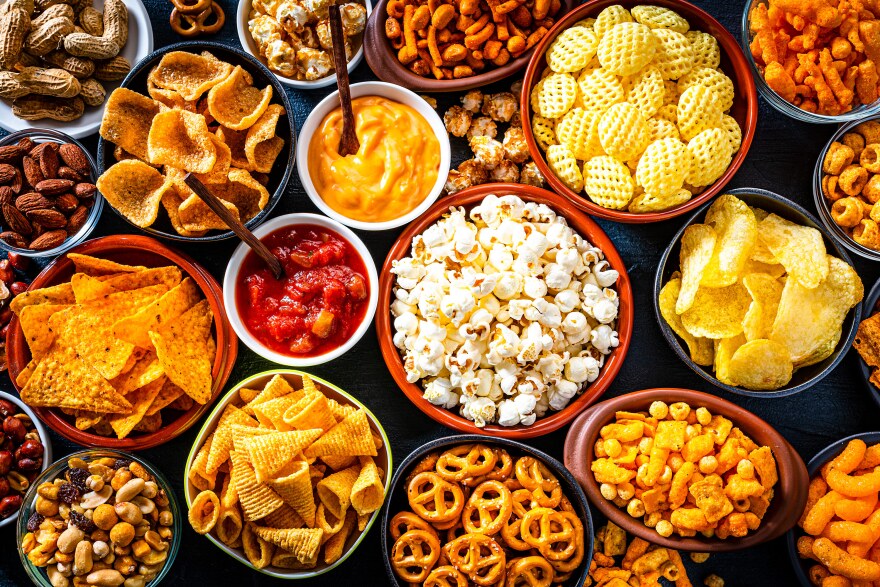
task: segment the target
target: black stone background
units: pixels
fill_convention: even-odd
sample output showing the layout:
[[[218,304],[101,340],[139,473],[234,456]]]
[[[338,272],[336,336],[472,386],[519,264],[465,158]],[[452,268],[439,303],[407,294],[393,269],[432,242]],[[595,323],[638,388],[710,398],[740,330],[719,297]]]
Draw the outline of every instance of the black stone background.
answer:
[[[833,441],[857,432],[880,429],[880,411],[870,398],[861,379],[855,351],[850,351],[844,361],[822,382],[801,394],[781,399],[746,398],[719,391],[689,370],[671,351],[656,324],[651,297],[652,284],[659,257],[684,220],[680,218],[656,224],[630,225],[599,221],[625,260],[635,295],[635,327],[627,360],[605,398],[641,389],[662,386],[689,388],[715,393],[754,412],[778,429],[796,448],[805,461]],[[728,186],[763,188],[780,193],[816,213],[811,190],[812,171],[819,152],[835,130],[835,126],[801,123],[782,115],[761,99],[757,132],[746,161]],[[379,351],[373,327],[353,349],[335,361],[306,370],[352,392],[380,418],[391,442],[396,463],[426,441],[454,433],[425,416],[405,398],[388,373]],[[796,585],[783,538],[743,552],[714,555],[703,565],[694,565],[685,557],[695,586],[712,572],[725,578],[727,586],[767,586]],[[164,585],[280,585],[284,583],[252,571],[226,556],[185,524],[183,543]],[[313,586],[389,584],[382,561],[380,531],[377,523],[355,553],[335,571],[306,582]],[[160,468],[173,483],[179,503],[185,510],[183,465],[199,428],[198,424],[173,442],[144,452],[143,456]],[[14,525],[0,530],[0,587],[29,584],[16,550]],[[237,243],[231,240],[215,245],[176,245],[209,269],[221,282],[227,261]],[[144,0],[153,24],[156,49],[183,40],[171,31],[167,22],[172,6],[168,0]],[[694,3],[707,10],[739,39],[743,1],[698,0]],[[294,172],[286,194],[273,213],[316,212]],[[227,386],[275,366],[241,345],[237,363]],[[334,89],[327,88],[314,91],[288,90],[299,130],[314,105]],[[359,232],[379,267],[401,229],[380,232]],[[203,38],[239,46],[235,25],[236,1],[220,0],[228,19],[218,35]],[[93,236],[137,232],[107,206]],[[561,460],[566,429],[529,442]],[[855,263],[868,291],[880,274],[876,265],[857,257]],[[61,458],[78,447],[52,433],[55,458]],[[466,144],[460,139],[453,140],[453,165],[469,157]],[[364,59],[352,76],[354,82],[375,79]],[[457,101],[458,95],[437,95],[441,112]],[[5,373],[0,376],[0,389],[16,393]],[[506,91],[513,78],[486,90]],[[96,135],[84,141],[95,154]],[[594,523],[602,523],[601,516],[594,511]]]

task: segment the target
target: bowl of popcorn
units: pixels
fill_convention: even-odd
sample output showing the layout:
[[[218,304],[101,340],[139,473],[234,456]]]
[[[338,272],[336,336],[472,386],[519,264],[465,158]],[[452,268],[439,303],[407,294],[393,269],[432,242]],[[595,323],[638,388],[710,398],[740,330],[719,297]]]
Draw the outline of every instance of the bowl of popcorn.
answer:
[[[236,16],[238,37],[243,48],[258,59],[286,86],[301,89],[316,89],[336,84],[328,8],[331,2],[324,0],[301,3],[290,0],[271,2],[245,0],[239,2]],[[363,33],[372,8],[371,0],[358,0],[340,4],[340,14],[342,21],[348,73],[352,72],[364,58]]]
[[[564,461],[593,504],[614,523],[638,537],[661,546],[696,552],[725,552],[745,549],[781,536],[797,522],[807,498],[808,471],[796,450],[771,426],[753,414],[719,397],[697,391],[665,388],[633,392],[597,404],[577,418],[566,436]]]
[[[607,389],[619,370],[630,344],[633,316],[632,295],[625,265],[603,230],[559,195],[526,185],[488,184],[467,189],[439,202],[403,232],[388,254],[380,277],[380,303],[391,310],[377,313],[377,332],[383,357],[397,384],[416,406],[436,421],[460,431],[526,439],[546,434],[566,424]]]
[[[880,79],[877,69],[880,58],[880,10],[873,6],[859,2],[858,9],[849,2],[838,0],[818,0],[814,2],[787,2],[783,0],[751,0],[745,4],[742,19],[742,45],[760,94],[778,111],[797,120],[814,123],[838,123],[866,118],[880,112]]]
[[[604,0],[585,4],[566,15],[541,42],[529,63],[521,95],[523,130],[533,159],[552,188],[592,215],[628,223],[658,222],[685,213],[716,195],[741,166],[752,141],[757,119],[757,94],[748,66],[734,38],[709,14],[685,2],[667,0],[650,4]]]

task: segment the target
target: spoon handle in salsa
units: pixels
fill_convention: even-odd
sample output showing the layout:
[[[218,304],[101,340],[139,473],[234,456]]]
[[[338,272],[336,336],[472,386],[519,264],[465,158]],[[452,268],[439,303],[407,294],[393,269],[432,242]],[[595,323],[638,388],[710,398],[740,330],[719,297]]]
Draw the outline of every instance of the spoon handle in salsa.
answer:
[[[263,260],[273,273],[276,278],[280,280],[284,274],[282,266],[278,259],[253,233],[244,226],[202,182],[191,173],[187,173],[183,180],[187,186],[192,189],[207,206],[224,221],[231,230]]]
[[[360,145],[355,130],[355,123],[350,92],[343,30],[340,11],[340,7],[336,4],[330,4],[329,9],[329,16],[332,45],[332,49],[343,118],[343,127],[338,151],[340,156],[345,156],[357,153]]]

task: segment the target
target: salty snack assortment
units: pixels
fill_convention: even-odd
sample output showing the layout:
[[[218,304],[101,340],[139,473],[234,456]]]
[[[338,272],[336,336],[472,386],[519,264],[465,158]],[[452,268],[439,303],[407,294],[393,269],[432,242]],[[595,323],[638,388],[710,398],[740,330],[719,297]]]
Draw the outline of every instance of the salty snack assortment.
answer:
[[[43,467],[44,446],[31,418],[13,403],[5,399],[0,399],[0,431],[4,440],[0,444],[0,521],[18,514],[23,502],[23,496]]]
[[[830,116],[842,115],[861,105],[872,105],[880,96],[880,80],[877,69],[880,55],[880,7],[874,2],[851,2],[847,0],[815,0],[803,1],[781,0],[755,2],[749,14],[750,50],[757,67],[757,73],[762,76],[768,87],[782,99],[807,112]]]
[[[729,113],[735,98],[734,83],[719,67],[721,53],[717,40],[708,33],[690,29],[689,22],[672,10],[656,6],[635,6],[631,12],[616,4],[603,9],[595,19],[585,19],[558,34],[546,51],[547,68],[530,92],[531,130],[551,172],[572,192],[584,192],[590,201],[604,208],[640,213],[660,211],[679,206],[708,187],[726,172],[741,145],[742,129]]]
[[[823,361],[835,351],[842,334],[843,322],[850,310],[862,300],[864,289],[858,273],[844,261],[827,253],[822,233],[814,228],[797,224],[759,208],[752,208],[735,196],[724,193],[708,209],[703,223],[693,224],[684,231],[680,242],[679,270],[672,274],[659,293],[658,306],[665,322],[687,346],[692,360],[698,365],[713,368],[714,376],[722,383],[750,390],[769,391],[786,387],[796,370]]]
[[[461,444],[449,449],[432,453],[417,463],[406,479],[406,493],[409,509],[398,512],[390,520],[389,536],[395,542],[390,550],[390,561],[395,574],[404,582],[428,587],[443,585],[530,585],[547,587],[574,578],[585,558],[585,523],[578,516],[556,477],[543,462],[532,456],[515,456],[502,447],[493,448],[483,444]]]
[[[569,227],[566,219],[544,204],[527,202],[515,195],[500,196],[489,195],[469,210],[451,207],[449,213],[413,239],[411,255],[393,262],[393,342],[400,352],[409,383],[421,382],[426,401],[458,412],[479,427],[494,423],[503,426],[530,425],[550,411],[561,410],[599,375],[606,358],[619,343],[615,328],[619,301],[615,286],[619,275],[605,259],[603,252]]]
[[[647,412],[616,412],[614,421],[602,427],[590,466],[603,498],[626,510],[634,518],[642,518],[646,526],[654,528],[658,535],[690,537],[699,533],[706,537],[740,538],[757,529],[772,501],[778,476],[775,458],[769,446],[759,446],[730,420],[703,407],[693,407],[684,402],[667,403],[654,401]]]
[[[87,107],[102,107],[107,93],[103,84],[124,79],[132,65],[119,53],[128,41],[129,31],[128,10],[123,0],[103,0],[101,10],[94,7],[91,1],[6,0],[0,8],[0,98],[11,102],[13,116],[27,120],[50,119],[67,123],[82,117]]]
[[[175,50],[164,55],[147,79],[148,97],[127,88],[117,88],[108,99],[100,130],[101,137],[115,145],[114,156],[118,162],[107,169],[98,180],[97,186],[110,205],[133,224],[144,229],[157,221],[160,206],[165,208],[171,226],[182,237],[200,237],[212,230],[228,230],[227,226],[184,182],[185,175],[192,173],[224,202],[224,206],[243,222],[249,221],[265,208],[271,196],[266,187],[268,176],[287,140],[275,134],[279,118],[286,115],[284,107],[273,102],[273,86],[256,87],[252,76],[247,70],[220,60],[208,51],[198,54]]]
[[[204,404],[212,399],[212,370],[216,349],[212,329],[214,316],[197,285],[176,266],[150,268],[120,264],[106,259],[71,253],[67,254],[77,268],[70,280],[46,288],[30,290],[16,297],[11,304],[33,357],[16,379],[22,400],[30,406],[57,408],[74,419],[76,428],[121,439],[137,432],[154,432],[162,426],[164,410],[186,411],[195,403]]]
[[[810,482],[807,504],[798,524],[805,534],[797,538],[796,549],[801,558],[816,561],[809,569],[809,579],[818,585],[846,585],[867,584],[880,580],[880,509],[877,504],[880,496],[880,444],[867,445],[862,439],[853,439],[834,458],[824,465]]]
[[[258,49],[259,55],[270,70],[283,77],[303,81],[316,81],[335,73],[332,51],[332,43],[328,8],[332,2],[321,0],[301,2],[297,0],[247,0],[252,3],[247,25],[250,35]],[[366,8],[362,2],[354,1],[340,4],[340,9],[345,47],[346,60],[350,61],[360,48],[367,17]]]
[[[188,481],[200,491],[189,506],[189,523],[198,534],[209,534],[230,548],[241,549],[253,568],[308,569],[330,565],[340,559],[385,500],[384,472],[374,459],[382,445],[381,436],[372,430],[366,411],[325,396],[307,375],[302,376],[302,389],[293,389],[282,375],[275,375],[263,389],[238,389],[238,402],[228,403],[214,431],[197,452],[188,472]]]

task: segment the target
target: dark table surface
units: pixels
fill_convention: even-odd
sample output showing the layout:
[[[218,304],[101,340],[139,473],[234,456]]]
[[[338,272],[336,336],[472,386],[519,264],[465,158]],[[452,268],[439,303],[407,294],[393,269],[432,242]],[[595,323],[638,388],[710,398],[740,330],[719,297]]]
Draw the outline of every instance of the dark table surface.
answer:
[[[740,397],[718,390],[690,371],[668,347],[655,321],[650,289],[660,255],[684,220],[675,219],[662,223],[638,226],[599,221],[626,262],[635,298],[635,327],[627,360],[605,397],[653,387],[679,387],[711,392],[751,410],[779,430],[807,461],[830,442],[857,432],[880,429],[880,411],[863,386],[854,350],[823,382],[796,396],[770,400]],[[788,197],[815,213],[811,189],[813,166],[820,150],[836,129],[833,125],[812,125],[791,120],[761,100],[757,132],[747,159],[729,186],[764,188]],[[428,440],[455,433],[425,416],[405,398],[388,373],[379,351],[374,327],[342,358],[307,370],[353,393],[379,417],[390,439],[396,463]],[[691,580],[698,586],[712,572],[724,578],[728,586],[775,586],[796,584],[783,538],[768,544],[742,552],[714,555],[703,565],[689,564]],[[264,585],[283,584],[238,564],[185,525],[183,543],[165,585]],[[308,582],[312,585],[383,585],[389,582],[383,566],[378,527],[374,527],[356,552],[335,571]],[[199,425],[175,440],[142,454],[169,477],[183,506],[184,464]],[[19,561],[13,526],[0,530],[0,587],[29,584]],[[179,246],[221,279],[236,242],[230,240],[220,244]],[[168,0],[144,0],[153,22],[156,49],[181,40],[167,26],[171,5]],[[742,1],[698,0],[694,2],[708,11],[739,38]],[[273,213],[318,212],[306,196],[295,172],[286,194]],[[240,344],[238,360],[228,385],[275,366]],[[314,105],[333,90],[328,88],[305,92],[289,90],[298,129]],[[379,266],[400,230],[359,233]],[[136,231],[107,207],[92,237]],[[212,39],[239,46],[235,25],[236,1],[221,0],[228,18],[222,31]],[[566,429],[529,442],[561,460]],[[868,291],[880,274],[877,265],[856,257],[855,265]],[[55,459],[79,448],[52,433]],[[353,74],[353,81],[376,79],[364,60]],[[468,157],[463,141],[453,146],[454,164]],[[436,95],[442,113],[458,96]],[[5,373],[0,376],[0,389],[16,393]],[[490,88],[500,92],[516,77]],[[95,152],[96,135],[84,141]],[[594,512],[594,522],[603,522]]]

